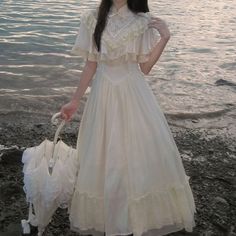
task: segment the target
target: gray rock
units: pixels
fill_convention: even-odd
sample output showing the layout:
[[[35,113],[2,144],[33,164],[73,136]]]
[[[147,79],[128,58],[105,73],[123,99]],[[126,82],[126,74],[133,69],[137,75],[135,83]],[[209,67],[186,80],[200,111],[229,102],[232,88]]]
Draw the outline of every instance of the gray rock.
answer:
[[[215,196],[215,201],[218,202],[228,205],[228,204],[227,200],[219,196],[217,196],[216,198]]]

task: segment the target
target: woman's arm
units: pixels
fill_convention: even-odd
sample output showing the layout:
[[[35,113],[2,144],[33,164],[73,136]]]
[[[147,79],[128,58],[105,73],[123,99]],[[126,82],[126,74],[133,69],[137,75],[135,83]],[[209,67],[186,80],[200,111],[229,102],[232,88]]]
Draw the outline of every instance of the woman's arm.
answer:
[[[153,49],[150,54],[149,59],[148,61],[143,63],[139,63],[140,68],[142,72],[146,75],[150,72],[152,68],[158,60],[160,57],[166,45],[170,38],[170,33],[168,28],[165,22],[161,19],[157,17],[151,17],[152,21],[149,23],[149,27],[153,27],[157,29],[159,31],[161,38],[157,44]]]
[[[70,121],[73,115],[76,111],[78,108],[80,100],[84,94],[92,78],[96,71],[97,66],[97,62],[89,61],[87,60],[81,75],[81,77],[79,81],[78,86],[72,97],[70,102],[62,106],[60,111],[61,113],[62,118],[66,120],[66,121]]]
[[[142,72],[146,75],[150,72],[152,68],[156,63],[160,57],[170,37],[168,38],[161,38],[157,44],[153,49],[151,53],[148,61],[143,63],[139,63],[140,68]]]
[[[96,71],[97,66],[97,62],[87,60],[81,75],[81,77],[79,81],[78,86],[75,92],[72,97],[71,101],[77,104],[78,104],[80,100],[83,96],[90,82],[90,81],[93,77]]]

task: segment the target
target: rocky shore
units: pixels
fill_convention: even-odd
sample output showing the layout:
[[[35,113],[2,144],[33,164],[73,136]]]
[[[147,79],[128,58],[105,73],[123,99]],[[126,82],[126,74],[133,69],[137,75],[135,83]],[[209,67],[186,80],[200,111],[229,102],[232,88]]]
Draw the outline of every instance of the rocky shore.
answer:
[[[236,152],[235,139],[228,133],[217,128],[207,129],[202,129],[194,127],[194,120],[192,127],[185,128],[172,125],[172,120],[168,118],[169,123],[181,155],[186,172],[190,177],[190,184],[192,188],[197,207],[196,222],[196,226],[192,233],[187,233],[183,230],[169,235],[178,236],[182,235],[221,236],[236,236]],[[16,112],[0,113],[0,222],[0,236],[16,236],[21,235],[21,228],[20,221],[27,218],[27,206],[23,189],[23,179],[21,158],[23,150],[27,147],[38,145],[46,137],[52,141],[56,128],[49,123],[51,117],[47,116]],[[66,210],[58,209],[46,230],[46,236],[56,235],[65,236],[79,235],[70,231],[68,216]],[[75,147],[81,115],[81,113],[63,129],[60,135],[64,142]],[[32,235],[37,235],[36,230],[32,228]]]

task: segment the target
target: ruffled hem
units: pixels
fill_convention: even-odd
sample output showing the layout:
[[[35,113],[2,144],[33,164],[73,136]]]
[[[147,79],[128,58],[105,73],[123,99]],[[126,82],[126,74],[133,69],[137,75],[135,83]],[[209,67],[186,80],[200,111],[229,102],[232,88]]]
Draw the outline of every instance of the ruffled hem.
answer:
[[[70,52],[72,54],[77,56],[81,56],[85,59],[87,59],[91,61],[98,61],[98,55],[90,52],[91,51],[85,50],[83,49],[75,45],[74,45]]]
[[[113,57],[109,56],[106,54],[98,54],[92,53],[77,46],[74,46],[71,51],[71,54],[78,56],[78,55],[84,57],[82,58],[87,59],[90,61],[105,62],[110,65],[113,65],[121,62],[122,61],[129,61],[141,63],[146,62],[149,58],[149,54],[143,54],[129,53],[118,55]]]
[[[152,229],[160,229],[165,226],[178,226],[179,229],[184,228],[187,232],[192,232],[192,228],[195,226],[194,215],[196,211],[196,207],[188,181],[180,186],[172,186],[164,191],[158,191],[146,193],[145,195],[135,198],[129,198],[129,222],[131,222],[130,227],[134,236],[140,236],[145,232]],[[100,232],[105,232],[104,211],[104,200],[102,196],[98,197],[85,192],[80,192],[76,190],[74,195],[72,204],[73,206],[70,213],[71,228],[75,230],[78,229],[86,230],[93,229]],[[119,232],[113,235],[121,235]]]
[[[159,229],[156,228],[150,229],[147,230],[142,233],[142,236],[160,236],[165,235],[179,231],[185,228],[183,226],[182,224],[176,224],[174,225],[166,225]],[[99,236],[104,236],[105,232],[96,230],[97,229],[92,228],[86,229],[88,228],[83,229],[75,227],[72,225],[70,225],[70,229],[75,232],[77,232],[81,235],[86,235]],[[106,236],[138,236],[133,233],[133,232],[120,233],[116,232],[118,233],[107,234],[106,232]]]

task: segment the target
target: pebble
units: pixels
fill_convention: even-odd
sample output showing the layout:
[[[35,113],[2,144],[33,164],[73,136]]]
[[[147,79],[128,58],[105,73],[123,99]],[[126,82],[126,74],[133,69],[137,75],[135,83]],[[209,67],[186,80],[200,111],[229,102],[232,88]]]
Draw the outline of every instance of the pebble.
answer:
[[[228,204],[227,200],[219,196],[217,196],[216,198],[215,196],[215,201],[218,202],[225,204],[227,204],[228,206]]]
[[[214,149],[209,149],[208,152],[209,154],[213,154],[214,153]]]
[[[182,159],[183,159],[187,161],[192,161],[192,159],[189,155],[185,154],[183,154],[181,155]]]

